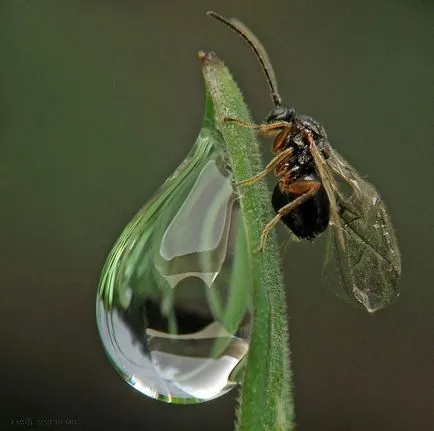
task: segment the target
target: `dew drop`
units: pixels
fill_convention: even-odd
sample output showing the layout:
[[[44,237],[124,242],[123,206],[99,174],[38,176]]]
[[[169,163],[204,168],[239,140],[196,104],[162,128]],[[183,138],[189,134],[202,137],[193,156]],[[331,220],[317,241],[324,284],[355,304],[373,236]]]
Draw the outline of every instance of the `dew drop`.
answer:
[[[150,397],[172,403],[197,403],[207,401],[225,394],[239,383],[248,349],[250,325],[250,298],[251,286],[249,262],[242,220],[231,174],[228,168],[220,136],[215,130],[203,129],[190,155],[125,229],[110,254],[102,273],[96,303],[97,325],[104,348],[114,367],[128,383],[140,392]]]

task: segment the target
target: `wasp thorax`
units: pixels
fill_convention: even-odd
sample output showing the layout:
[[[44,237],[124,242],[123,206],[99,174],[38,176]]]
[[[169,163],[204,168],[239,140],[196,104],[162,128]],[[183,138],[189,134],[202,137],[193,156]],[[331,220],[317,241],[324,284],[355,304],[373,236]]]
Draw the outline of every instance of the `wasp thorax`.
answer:
[[[273,109],[266,119],[266,123],[270,123],[274,122],[285,121],[289,123],[293,121],[295,116],[295,110],[292,108],[276,107],[278,108]]]

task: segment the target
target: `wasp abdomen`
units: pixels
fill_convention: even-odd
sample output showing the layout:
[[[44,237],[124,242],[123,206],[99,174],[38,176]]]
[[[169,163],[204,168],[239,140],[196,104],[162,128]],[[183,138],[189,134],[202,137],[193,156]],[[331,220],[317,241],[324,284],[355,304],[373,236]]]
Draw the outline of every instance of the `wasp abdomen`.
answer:
[[[281,221],[298,237],[304,239],[313,239],[325,230],[329,224],[330,206],[329,201],[325,190],[322,183],[315,195],[295,208],[289,213],[282,216]],[[272,204],[276,213],[282,208],[296,199],[300,195],[290,192],[282,192],[278,183],[272,195]],[[312,175],[307,175],[299,181],[310,181],[318,179]]]

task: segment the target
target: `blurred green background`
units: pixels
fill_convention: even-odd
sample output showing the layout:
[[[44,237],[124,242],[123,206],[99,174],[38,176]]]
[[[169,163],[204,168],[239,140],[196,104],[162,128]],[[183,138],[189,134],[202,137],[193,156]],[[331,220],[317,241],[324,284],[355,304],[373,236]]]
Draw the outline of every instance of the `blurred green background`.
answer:
[[[197,50],[215,50],[232,69],[257,122],[270,112],[271,102],[259,67],[243,40],[204,15],[208,8],[241,19],[256,33],[269,51],[285,102],[323,122],[333,146],[380,190],[389,207],[401,245],[403,264],[402,293],[395,305],[370,317],[329,295],[320,280],[324,242],[295,244],[286,251],[285,260],[298,430],[434,430],[433,255],[434,219],[433,180],[434,142],[432,83],[434,61],[432,53],[434,7],[432,1],[272,1],[268,2],[194,1],[57,1],[3,0],[0,7],[0,151],[1,233],[0,308],[1,430],[31,427],[40,420],[59,420],[58,429],[176,430],[181,429],[232,430],[236,392],[199,406],[166,405],[143,397],[126,385],[111,367],[100,344],[95,324],[94,301],[100,270],[111,246],[126,223],[188,153],[198,132],[203,111],[204,93]],[[270,157],[270,142],[264,142],[264,156]]]

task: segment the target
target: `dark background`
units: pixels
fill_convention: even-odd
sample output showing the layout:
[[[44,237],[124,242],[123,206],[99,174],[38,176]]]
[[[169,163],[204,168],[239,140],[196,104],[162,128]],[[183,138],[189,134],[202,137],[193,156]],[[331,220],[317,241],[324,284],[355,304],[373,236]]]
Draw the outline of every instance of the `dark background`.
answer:
[[[166,405],[141,396],[120,379],[106,358],[97,335],[93,306],[101,266],[122,228],[187,154],[197,134],[203,111],[204,93],[197,51],[213,49],[230,65],[257,122],[272,109],[266,85],[256,60],[241,39],[203,14],[208,8],[241,19],[257,34],[269,51],[285,102],[323,122],[333,146],[376,185],[389,206],[400,243],[403,263],[402,293],[395,305],[370,317],[329,295],[320,280],[323,244],[300,243],[288,248],[285,259],[298,430],[434,430],[433,325],[434,321],[433,258],[434,211],[433,188],[433,58],[432,53],[434,8],[432,1],[274,1],[270,2],[192,1],[57,1],[3,0],[0,7],[0,227],[1,231],[0,308],[1,429],[33,428],[160,430],[185,429],[232,430],[235,391],[215,401],[195,406]],[[58,421],[60,425],[37,425],[39,420]],[[269,158],[269,142],[264,142],[264,155]]]

